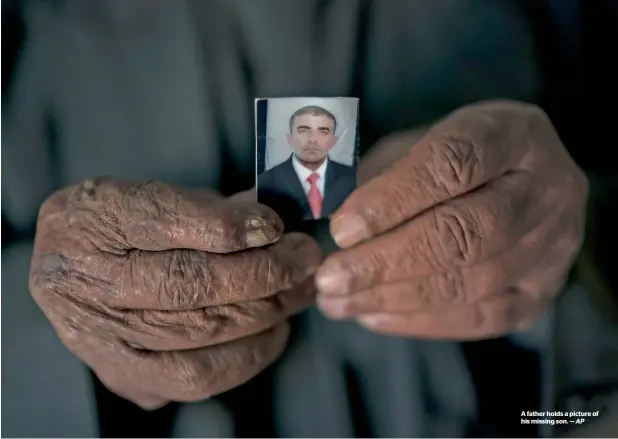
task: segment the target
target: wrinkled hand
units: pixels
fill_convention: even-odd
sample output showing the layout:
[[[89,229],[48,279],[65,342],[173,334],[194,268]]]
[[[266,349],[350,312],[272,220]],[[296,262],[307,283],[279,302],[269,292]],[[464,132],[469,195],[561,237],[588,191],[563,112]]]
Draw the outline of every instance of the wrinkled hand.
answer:
[[[223,392],[244,382],[260,372],[282,352],[288,336],[287,317],[310,305],[316,299],[312,274],[321,261],[320,249],[310,238],[299,234],[282,235],[282,223],[273,211],[262,205],[226,199],[208,191],[180,190],[164,184],[104,180],[85,182],[53,194],[40,209],[30,277],[31,292],[68,348],[91,367],[105,385],[120,395],[148,409],[156,408],[170,401],[195,401]]]
[[[366,327],[380,333],[431,338],[474,339],[498,336],[530,327],[549,302],[563,287],[570,267],[582,242],[588,186],[585,176],[569,156],[546,115],[538,107],[512,102],[487,102],[464,107],[437,124],[389,169],[356,190],[331,219],[331,234],[343,250],[329,256],[315,278],[319,289],[318,304],[325,314],[336,319],[353,318]]]

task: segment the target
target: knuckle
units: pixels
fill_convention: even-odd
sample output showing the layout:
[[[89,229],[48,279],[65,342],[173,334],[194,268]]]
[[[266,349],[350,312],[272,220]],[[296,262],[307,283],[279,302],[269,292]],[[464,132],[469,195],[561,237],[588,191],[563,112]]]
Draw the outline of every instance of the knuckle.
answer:
[[[141,221],[157,219],[159,223],[172,224],[181,222],[179,209],[183,202],[181,191],[167,184],[151,180],[146,181],[132,182],[126,185],[118,185],[114,187],[114,197],[109,198],[120,199],[120,212],[125,214],[128,212],[132,217]],[[158,223],[148,222],[151,227]],[[170,239],[174,237],[170,235]]]
[[[540,126],[546,126],[553,127],[551,120],[546,112],[539,106],[535,104],[527,103],[520,106],[523,115],[533,124],[537,124]]]
[[[63,248],[87,248],[108,251],[119,252],[124,248],[123,241],[124,235],[120,228],[113,188],[102,179],[84,181],[79,184],[62,189],[49,197],[41,207],[37,224],[37,248],[53,246]]]
[[[477,179],[477,177],[482,171],[482,165],[480,147],[477,142],[467,137],[459,135],[460,136],[445,136],[429,145],[432,151],[434,167],[432,171],[435,181],[436,186],[443,188],[447,193],[452,194],[457,192],[459,188],[472,186]]]
[[[449,272],[433,277],[432,280],[433,284],[431,289],[434,294],[430,294],[432,303],[437,305],[447,303],[458,304],[467,302],[468,298],[466,289],[463,278],[460,272],[456,271],[454,272]]]
[[[116,284],[83,271],[83,267],[76,262],[58,254],[39,255],[34,257],[29,283],[32,298],[43,310],[55,329],[60,335],[65,344],[69,345],[82,339],[86,332],[96,330],[98,335],[102,336],[109,332],[114,326],[118,317],[105,305],[96,298],[106,298],[118,288]]]
[[[70,204],[79,204],[87,202],[94,201],[100,189],[100,187],[103,181],[100,179],[89,179],[83,181],[75,186],[69,198]]]
[[[56,253],[49,253],[51,254],[36,255],[33,259],[31,267],[29,283],[31,292],[35,298],[47,292],[54,292],[67,286],[69,278],[70,268],[70,262],[68,258]]]
[[[120,196],[121,204],[125,207],[133,209],[148,206],[154,209],[157,209],[161,207],[158,202],[160,198],[156,195],[160,192],[161,184],[151,180],[129,183]]]
[[[200,264],[193,261],[193,255],[195,254],[190,251],[178,251],[169,252],[167,260],[164,265],[167,271],[167,280],[158,284],[157,289],[157,303],[164,309],[190,309],[196,306],[200,300],[202,294],[208,294],[210,290],[208,287],[211,281],[211,270],[209,264]],[[132,258],[133,267],[130,272],[136,272],[147,266],[146,261],[141,258]],[[154,271],[151,279],[156,279]],[[139,256],[143,255],[140,251]]]
[[[481,245],[481,237],[477,222],[467,215],[453,209],[436,213],[437,229],[438,233],[434,235],[430,244],[434,252],[439,254],[438,261],[446,268],[453,266],[465,266],[469,264],[478,257]]]
[[[521,128],[529,134],[538,130],[547,131],[548,127],[553,130],[553,125],[548,115],[540,106],[531,103],[517,102],[510,102],[501,108],[504,115],[508,120],[513,121],[517,120],[522,124]]]
[[[140,181],[117,185],[108,191],[108,201],[113,207],[117,221],[124,224],[124,230],[127,237],[146,242],[164,239],[173,243],[175,230],[165,225],[170,224],[178,224],[180,220],[177,210],[180,202],[180,195],[165,184],[153,181]]]
[[[48,217],[71,208],[85,204],[96,199],[96,195],[102,182],[100,179],[89,179],[68,187],[59,190],[50,195],[43,203],[39,212],[39,219],[45,219]]]

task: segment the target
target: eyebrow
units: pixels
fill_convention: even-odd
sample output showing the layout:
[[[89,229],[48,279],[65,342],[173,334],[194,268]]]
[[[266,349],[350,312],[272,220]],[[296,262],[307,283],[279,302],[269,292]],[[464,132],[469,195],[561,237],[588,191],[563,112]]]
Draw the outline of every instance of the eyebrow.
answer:
[[[329,132],[331,131],[330,127],[325,126],[321,126],[317,128],[320,131],[325,131]],[[296,127],[297,131],[301,129],[305,129],[309,130],[312,129],[308,126],[304,125],[300,125]]]

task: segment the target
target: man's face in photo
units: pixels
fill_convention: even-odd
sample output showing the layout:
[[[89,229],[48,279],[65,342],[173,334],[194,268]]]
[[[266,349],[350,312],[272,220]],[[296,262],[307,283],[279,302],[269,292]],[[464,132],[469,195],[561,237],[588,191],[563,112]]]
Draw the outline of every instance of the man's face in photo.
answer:
[[[291,127],[291,132],[288,136],[288,143],[294,149],[294,153],[300,161],[307,163],[318,163],[324,160],[330,150],[337,142],[337,138],[334,133],[335,127],[335,121],[327,115],[302,114],[296,116],[292,122]]]

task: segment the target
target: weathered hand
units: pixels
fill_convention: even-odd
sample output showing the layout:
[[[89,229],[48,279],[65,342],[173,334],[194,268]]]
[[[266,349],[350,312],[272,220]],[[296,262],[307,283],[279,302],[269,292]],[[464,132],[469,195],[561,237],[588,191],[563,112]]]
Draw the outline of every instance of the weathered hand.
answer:
[[[502,335],[529,327],[561,288],[582,242],[588,186],[585,176],[568,154],[546,115],[537,107],[516,102],[492,101],[463,107],[431,128],[423,138],[391,167],[355,191],[331,219],[331,233],[342,250],[331,255],[319,270],[316,279],[319,290],[318,303],[325,314],[336,319],[354,318],[368,328],[381,333],[433,338],[476,339]]]
[[[31,268],[30,285],[33,297],[48,317],[61,339],[71,351],[90,366],[105,385],[120,395],[146,408],[156,408],[170,401],[195,401],[225,391],[246,381],[261,371],[281,353],[287,340],[288,328],[285,318],[314,303],[315,291],[312,274],[321,261],[320,247],[308,237],[298,234],[282,235],[282,223],[273,211],[260,204],[226,199],[209,191],[181,190],[162,183],[91,180],[53,194],[41,207]]]

